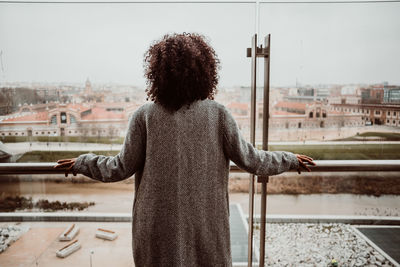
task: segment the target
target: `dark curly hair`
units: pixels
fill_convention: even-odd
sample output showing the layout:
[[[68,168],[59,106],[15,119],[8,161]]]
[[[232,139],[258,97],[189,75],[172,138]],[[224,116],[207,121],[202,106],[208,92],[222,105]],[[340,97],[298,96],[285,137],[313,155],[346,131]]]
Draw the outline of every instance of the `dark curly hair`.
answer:
[[[159,103],[168,110],[172,112],[176,111],[184,105],[189,105],[196,100],[213,99],[217,91],[217,87],[219,77],[217,72],[220,68],[220,62],[213,48],[209,45],[204,36],[193,33],[187,33],[179,34],[175,33],[165,35],[158,41],[152,44],[144,56],[144,65],[145,73],[144,75],[147,79],[148,88],[146,89],[147,99]]]

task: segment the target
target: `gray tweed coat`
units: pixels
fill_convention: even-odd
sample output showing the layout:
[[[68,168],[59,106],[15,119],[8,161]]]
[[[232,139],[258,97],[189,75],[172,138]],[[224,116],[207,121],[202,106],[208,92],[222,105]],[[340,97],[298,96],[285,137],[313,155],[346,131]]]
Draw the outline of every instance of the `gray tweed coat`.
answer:
[[[135,174],[135,198],[133,206],[132,245],[135,266],[232,266],[229,225],[228,176],[230,159],[246,172],[264,176],[278,174],[293,168],[298,168],[298,161],[293,153],[287,152],[269,152],[255,149],[252,145],[244,140],[232,115],[223,105],[215,101],[206,99],[193,102],[188,109],[186,105],[174,113],[169,113],[159,104],[147,103],[142,106],[130,117],[128,130],[122,149],[118,155],[109,157],[92,154],[86,154],[79,156],[72,170],[102,182],[113,182],[123,180]]]

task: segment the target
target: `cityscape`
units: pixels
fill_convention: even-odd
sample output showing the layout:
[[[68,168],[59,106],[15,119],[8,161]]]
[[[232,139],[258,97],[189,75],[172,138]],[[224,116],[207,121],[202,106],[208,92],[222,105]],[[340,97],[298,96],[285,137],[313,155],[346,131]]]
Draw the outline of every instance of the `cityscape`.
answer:
[[[244,1],[19,1],[0,1],[0,266],[134,266],[131,249],[135,198],[141,194],[136,175],[115,183],[102,183],[79,173],[75,175],[54,167],[60,159],[70,160],[87,153],[97,154],[101,164],[118,159],[126,136],[129,119],[147,100],[143,60],[147,50],[167,33],[197,33],[202,34],[218,56],[219,61],[217,93],[214,100],[229,108],[245,140],[251,141],[251,74],[256,74],[255,146],[263,156],[275,150],[310,156],[318,166],[310,166],[311,172],[294,170],[267,177],[249,174],[232,158],[223,196],[218,198],[229,204],[229,223],[233,266],[400,266],[400,48],[400,0],[380,1],[251,1]],[[186,196],[195,203],[204,199],[218,176],[215,171],[202,181],[192,173],[207,171],[208,165],[188,158],[186,162],[191,170],[184,182],[188,186],[201,181],[208,191],[204,194],[200,192],[201,186],[194,186],[191,191],[171,190],[161,195],[165,205],[176,195]],[[269,113],[263,113],[263,73],[266,69],[259,57],[256,70],[246,51],[255,43],[259,47],[269,48],[270,74]],[[198,241],[194,223],[208,224],[218,217],[217,207],[208,201],[204,209],[191,205],[186,207],[200,215],[179,227],[183,230],[191,228],[192,239]],[[157,192],[178,182],[175,175],[161,183],[151,180],[148,187]],[[263,118],[268,115],[268,147],[263,146]],[[177,162],[159,170],[163,177],[182,165]],[[195,148],[200,153],[215,157],[212,149],[205,149],[200,142]],[[153,224],[143,219],[143,225],[168,229],[168,223]],[[160,166],[165,166],[163,159],[147,152],[146,157],[157,160]],[[161,222],[166,221],[155,213],[151,216]],[[206,243],[196,241],[196,247],[207,247]],[[214,210],[213,216],[204,216],[206,210]],[[156,240],[152,249],[157,250],[159,244]],[[219,240],[214,235],[209,241]]]
[[[29,138],[38,136],[115,138],[124,137],[129,117],[136,109],[146,102],[145,88],[129,85],[103,84],[92,83],[89,78],[80,84],[16,83],[4,83],[0,89],[0,138],[21,137]],[[364,132],[400,132],[400,86],[383,82],[379,84],[320,85],[314,86],[272,87],[270,92],[269,137],[270,141],[297,141],[304,142],[310,140],[326,141],[352,137]],[[232,113],[245,138],[250,139],[250,87],[238,86],[219,88],[215,100],[225,105]],[[260,142],[262,137],[263,97],[263,88],[257,88],[256,141]]]

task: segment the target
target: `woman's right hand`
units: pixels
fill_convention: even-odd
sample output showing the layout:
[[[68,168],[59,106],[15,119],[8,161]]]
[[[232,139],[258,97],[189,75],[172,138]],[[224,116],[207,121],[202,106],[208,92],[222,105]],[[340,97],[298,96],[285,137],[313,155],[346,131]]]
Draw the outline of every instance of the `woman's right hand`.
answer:
[[[69,159],[61,159],[56,162],[59,163],[55,166],[53,167],[57,169],[62,169],[66,168],[65,173],[65,177],[67,177],[69,173],[72,169],[76,161],[76,158],[73,158]],[[71,173],[75,176],[76,176],[76,173]]]
[[[300,175],[301,173],[301,167],[309,172],[311,172],[311,169],[305,164],[310,164],[315,166],[316,164],[311,157],[304,155],[296,154],[296,156],[299,162],[299,168],[297,170]]]

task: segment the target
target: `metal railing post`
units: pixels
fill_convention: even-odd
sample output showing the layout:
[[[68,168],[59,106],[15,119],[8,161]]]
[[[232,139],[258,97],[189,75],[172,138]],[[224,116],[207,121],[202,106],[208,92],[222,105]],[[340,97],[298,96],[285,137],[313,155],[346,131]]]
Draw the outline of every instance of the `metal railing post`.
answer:
[[[270,81],[270,39],[271,35],[269,34],[265,37],[264,70],[264,85],[263,108],[263,137],[262,150],[268,150],[269,118],[269,103]],[[266,223],[267,191],[267,185],[270,177],[262,177],[258,176],[258,182],[261,183],[261,201],[260,240],[260,261],[259,266],[264,267],[265,263],[265,243]]]
[[[256,59],[257,45],[257,34],[255,34],[252,39],[251,58],[251,117],[250,126],[251,130],[250,135],[250,141],[253,146],[255,146],[255,138],[256,116],[256,77],[257,63]],[[248,266],[250,267],[252,266],[253,246],[253,228],[254,206],[254,174],[251,174],[249,181],[249,216],[248,222],[249,226],[248,237]]]

